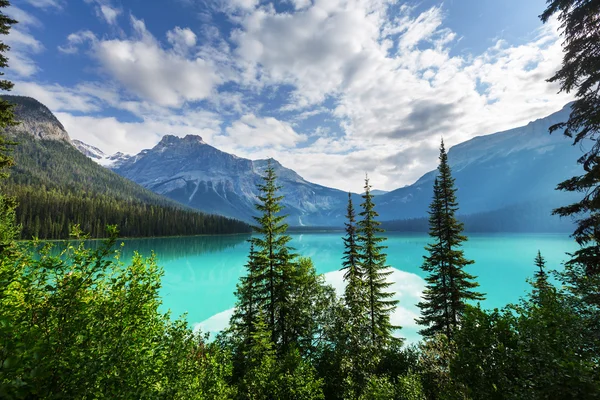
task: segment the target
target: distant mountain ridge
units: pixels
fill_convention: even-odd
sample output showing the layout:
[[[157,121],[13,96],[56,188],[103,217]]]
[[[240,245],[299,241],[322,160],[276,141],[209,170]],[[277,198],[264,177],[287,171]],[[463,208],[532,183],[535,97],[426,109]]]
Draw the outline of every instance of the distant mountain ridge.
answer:
[[[580,172],[576,161],[582,152],[559,132],[549,135],[548,127],[568,118],[570,105],[566,105],[562,110],[523,126],[494,134],[479,136],[450,148],[448,155],[458,189],[460,215],[485,215],[486,222],[496,220],[501,226],[508,226],[500,220],[519,221],[517,213],[535,209],[539,214],[529,220],[551,228],[569,230],[569,221],[557,222],[557,218],[550,215],[552,209],[575,198],[573,194],[555,191],[557,183]],[[154,148],[145,150],[112,167],[119,174],[155,192],[199,210],[241,219],[250,222],[256,213],[254,206],[257,200],[256,184],[260,182],[267,160],[254,161],[223,152],[205,143],[201,137],[191,135],[181,138],[166,134]],[[272,160],[285,196],[284,205],[290,226],[343,226],[348,193],[309,182],[293,171]],[[377,191],[376,208],[381,220],[390,221],[425,218],[431,198],[435,170],[425,174],[413,184],[389,192]],[[357,193],[352,195],[357,205],[361,199]],[[470,225],[479,227],[472,217]]]
[[[554,190],[558,183],[581,172],[581,168],[576,162],[581,154],[581,148],[571,145],[571,141],[558,131],[550,135],[548,130],[551,125],[568,119],[570,104],[561,110],[546,117],[531,122],[524,126],[493,134],[477,137],[452,147],[448,152],[448,158],[458,190],[457,194],[461,214],[475,214],[509,207],[520,204],[537,204],[550,216],[552,208],[571,201],[578,196],[571,193],[565,193]],[[413,184],[390,192],[377,198],[377,208],[382,220],[417,218],[425,216],[431,199],[433,183],[436,174],[435,170],[425,174]]]

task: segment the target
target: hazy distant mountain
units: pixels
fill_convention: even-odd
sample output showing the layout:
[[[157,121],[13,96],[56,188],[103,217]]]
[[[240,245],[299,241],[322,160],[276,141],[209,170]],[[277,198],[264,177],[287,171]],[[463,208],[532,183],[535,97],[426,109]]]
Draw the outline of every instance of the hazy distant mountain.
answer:
[[[456,182],[461,214],[476,214],[506,208],[521,204],[533,205],[537,204],[548,216],[552,208],[576,198],[574,195],[556,191],[555,187],[559,182],[580,172],[580,168],[575,162],[581,154],[581,149],[577,146],[572,146],[571,141],[560,132],[549,134],[548,129],[551,125],[568,119],[569,106],[547,117],[531,122],[525,126],[498,133],[477,137],[452,147],[447,154]],[[426,174],[412,185],[404,187],[378,197],[377,209],[382,219],[386,220],[425,217],[431,199],[433,182],[436,172],[432,171]]]
[[[371,189],[371,194],[375,196],[379,196],[384,194],[389,193],[389,191],[374,189],[372,191]],[[364,194],[364,192],[360,194]]]
[[[262,176],[267,165],[267,160],[248,160],[219,150],[205,143],[200,136],[189,135],[183,138],[170,135],[166,135],[153,149],[145,150],[114,168],[115,172],[155,192],[187,205],[203,211],[251,221],[256,212],[254,205],[257,201],[257,184],[262,182]],[[272,160],[284,195],[285,212],[289,215],[288,222],[292,225],[318,225],[330,221],[342,221],[343,213],[339,215],[347,199],[347,193],[308,182],[295,172],[282,166],[279,162]]]

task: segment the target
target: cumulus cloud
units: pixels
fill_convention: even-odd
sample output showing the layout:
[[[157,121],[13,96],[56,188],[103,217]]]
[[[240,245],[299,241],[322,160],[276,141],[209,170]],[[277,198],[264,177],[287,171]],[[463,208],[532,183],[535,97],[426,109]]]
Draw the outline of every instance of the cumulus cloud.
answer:
[[[40,70],[33,57],[38,54],[44,51],[44,47],[42,43],[34,37],[30,30],[32,28],[38,28],[42,26],[41,22],[37,18],[23,10],[14,6],[7,8],[7,15],[20,22],[12,27],[5,41],[11,48],[9,55],[9,68],[21,77],[28,77],[33,75]]]
[[[100,5],[99,8],[99,12],[100,14],[108,24],[116,24],[118,16],[122,13],[120,9],[113,8],[107,5]]]
[[[195,46],[197,38],[195,33],[189,28],[176,27],[176,28],[167,32],[167,39],[168,41],[178,53],[185,53],[191,48]]]
[[[261,118],[253,114],[246,114],[226,129],[227,137],[230,141],[237,143],[243,147],[274,148],[291,148],[307,139],[306,137],[297,133],[289,124],[276,119],[272,117]]]
[[[63,53],[68,54],[74,54],[78,52],[81,45],[87,42],[93,43],[97,42],[96,36],[92,31],[87,30],[72,33],[67,36],[67,44],[60,46],[58,46],[58,50]]]
[[[99,101],[92,96],[87,95],[81,91],[82,87],[72,89],[59,85],[43,85],[31,82],[21,81],[15,81],[15,93],[26,96],[29,96],[36,99],[54,111],[71,111],[87,113],[98,111],[102,108]]]
[[[435,167],[435,151],[423,152],[417,162],[395,156],[411,148],[431,148],[443,136],[450,146],[475,136],[514,127],[556,111],[572,98],[567,95],[556,95],[557,87],[545,81],[560,64],[561,48],[555,23],[543,27],[534,41],[518,46],[498,43],[480,55],[449,55],[456,34],[443,25],[444,16],[443,7],[434,7],[416,14],[413,8],[402,6],[394,16],[389,14],[386,1],[317,1],[293,13],[280,13],[268,6],[255,8],[240,23],[240,28],[230,36],[237,45],[236,52],[243,72],[240,79],[257,87],[286,84],[293,87],[290,103],[281,109],[292,110],[322,104],[328,98],[335,98],[334,114],[340,122],[343,134],[337,141],[352,144],[334,146],[339,148],[358,147],[358,151],[340,156],[331,146],[314,153],[315,160],[335,159],[344,165],[335,169],[341,173],[323,175],[307,161],[307,154],[292,158],[287,151],[277,154],[303,175],[328,185],[359,190],[364,172],[370,172],[375,181],[390,190],[411,183],[422,174]],[[356,153],[362,156],[359,166],[354,162]]]
[[[132,17],[131,21],[137,36],[126,40],[117,39],[96,41],[94,45],[95,56],[105,71],[134,93],[157,104],[168,106],[179,106],[186,101],[196,101],[209,97],[221,79],[212,63],[199,57],[189,59],[173,50],[165,50],[146,28],[143,21]]]
[[[457,35],[444,25],[445,6],[436,6],[421,11],[405,5],[393,5],[384,0],[320,0],[291,2],[293,10],[279,11],[272,5],[251,0],[216,2],[218,10],[227,14],[234,29],[223,32],[209,23],[200,32],[178,25],[167,31],[164,43],[148,31],[143,20],[130,17],[131,35],[120,34],[115,37],[100,37],[90,32],[78,32],[69,36],[61,51],[74,54],[87,45],[103,74],[120,87],[121,105],[110,106],[128,110],[145,120],[149,109],[165,110],[185,106],[203,107],[218,115],[223,124],[210,135],[214,145],[248,158],[275,157],[311,181],[352,191],[361,191],[364,174],[368,172],[375,188],[392,189],[409,184],[436,166],[436,150],[441,137],[451,146],[473,137],[518,126],[556,111],[571,99],[570,95],[556,94],[558,87],[545,81],[561,63],[561,48],[555,20],[544,26],[531,41],[518,45],[499,41],[480,54],[451,53]],[[270,102],[271,96],[284,99]]]

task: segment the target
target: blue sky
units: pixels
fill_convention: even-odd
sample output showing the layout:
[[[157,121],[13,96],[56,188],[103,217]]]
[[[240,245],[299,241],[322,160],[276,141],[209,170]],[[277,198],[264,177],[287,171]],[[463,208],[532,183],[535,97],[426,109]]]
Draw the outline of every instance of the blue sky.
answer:
[[[16,0],[7,13],[20,21],[6,41],[12,46],[9,76],[16,84],[14,92],[37,98],[53,110],[72,136],[111,153],[118,151],[133,153],[154,146],[164,134],[197,134],[218,148],[250,159],[273,157],[311,181],[347,190],[361,191],[364,174],[369,173],[374,187],[388,190],[409,184],[434,167],[441,136],[450,146],[476,136],[515,127],[560,109],[571,98],[544,81],[560,66],[561,48],[555,20],[543,26],[537,16],[544,10],[545,0],[446,0],[400,1],[378,0],[289,0],[277,3],[254,0],[174,0]]]

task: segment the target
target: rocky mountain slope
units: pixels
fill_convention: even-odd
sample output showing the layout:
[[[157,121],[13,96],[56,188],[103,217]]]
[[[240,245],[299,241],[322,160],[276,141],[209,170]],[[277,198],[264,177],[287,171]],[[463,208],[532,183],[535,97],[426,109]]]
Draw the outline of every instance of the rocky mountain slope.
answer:
[[[219,214],[251,222],[256,212],[254,205],[257,201],[257,185],[260,181],[269,160],[260,160],[254,161],[223,152],[207,144],[199,136],[189,135],[183,138],[167,135],[153,148],[142,152],[114,168],[115,172],[153,191],[189,206],[206,212]],[[288,222],[293,226],[320,225],[324,222],[341,220],[344,215],[339,213],[348,198],[345,192],[308,182],[295,172],[283,166],[275,160],[271,160],[277,174],[284,198],[285,212],[289,215]]]

